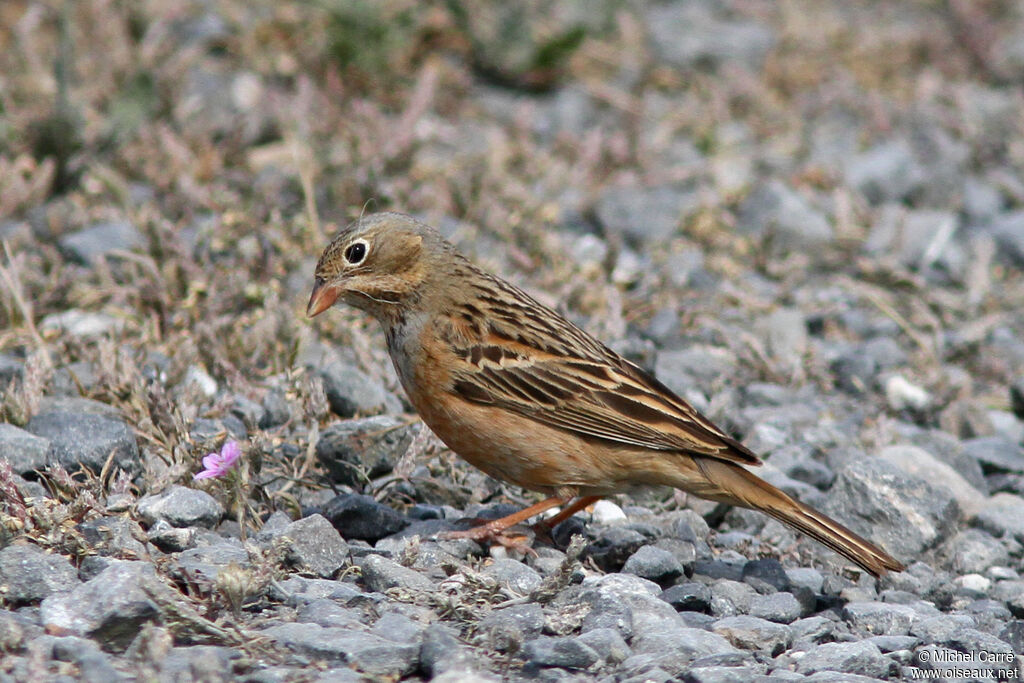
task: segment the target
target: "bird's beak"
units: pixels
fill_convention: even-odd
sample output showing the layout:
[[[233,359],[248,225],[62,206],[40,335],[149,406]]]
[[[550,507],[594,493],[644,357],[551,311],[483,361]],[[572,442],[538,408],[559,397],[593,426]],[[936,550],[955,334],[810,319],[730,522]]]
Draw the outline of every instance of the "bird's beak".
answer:
[[[340,294],[338,286],[326,283],[323,279],[317,278],[315,282],[307,308],[307,316],[314,317],[333,305],[337,300]]]

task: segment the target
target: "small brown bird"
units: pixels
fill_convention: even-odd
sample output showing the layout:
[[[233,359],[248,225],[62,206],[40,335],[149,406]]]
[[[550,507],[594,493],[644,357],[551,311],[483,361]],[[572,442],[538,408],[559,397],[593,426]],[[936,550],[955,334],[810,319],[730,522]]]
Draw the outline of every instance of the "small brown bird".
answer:
[[[761,463],[754,453],[712,423],[645,370],[628,361],[516,287],[474,266],[433,228],[399,213],[380,213],[350,224],[326,247],[318,263],[307,315],[316,316],[340,300],[370,314],[382,324],[391,358],[410,401],[433,432],[458,455],[491,476],[550,496],[520,512],[458,534],[480,540],[491,538],[536,514],[577,499],[551,521],[558,522],[600,498],[641,485],[669,485],[708,499],[758,510],[808,535],[875,575],[905,567],[882,549],[819,512],[799,502],[745,469]]]

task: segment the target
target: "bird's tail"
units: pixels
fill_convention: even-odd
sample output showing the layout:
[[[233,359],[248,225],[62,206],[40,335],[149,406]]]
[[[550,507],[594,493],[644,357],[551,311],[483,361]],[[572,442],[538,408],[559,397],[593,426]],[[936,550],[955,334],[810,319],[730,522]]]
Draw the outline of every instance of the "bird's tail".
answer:
[[[717,501],[758,510],[807,535],[838,553],[877,577],[888,571],[903,571],[905,566],[879,547],[827,516],[793,498],[740,466],[711,458],[694,458],[704,481],[698,482],[688,481],[682,488],[690,490],[699,495]]]

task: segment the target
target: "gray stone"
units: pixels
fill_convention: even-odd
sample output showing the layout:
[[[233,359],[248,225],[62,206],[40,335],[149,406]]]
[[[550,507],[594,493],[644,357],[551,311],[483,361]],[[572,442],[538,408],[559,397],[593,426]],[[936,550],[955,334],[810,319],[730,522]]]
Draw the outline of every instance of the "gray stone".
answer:
[[[324,627],[339,627],[360,631],[365,630],[365,614],[362,609],[353,607],[344,607],[333,600],[322,598],[316,598],[309,600],[297,601],[299,605],[297,611],[295,621],[302,623],[314,623]]]
[[[790,592],[780,592],[767,595],[758,595],[753,597],[750,602],[750,615],[756,617],[770,621],[786,624],[791,623],[805,614],[804,605]]]
[[[821,593],[823,585],[824,579],[820,571],[812,568],[802,568],[793,568],[785,570],[787,577],[792,588],[805,588],[816,594]]]
[[[1004,200],[999,190],[991,183],[976,176],[968,176],[964,182],[962,200],[962,209],[966,218],[973,223],[981,225],[988,225],[993,218],[1003,210]]]
[[[833,671],[845,674],[857,674],[880,679],[887,679],[898,672],[898,666],[894,661],[883,655],[875,644],[865,641],[853,641],[821,644],[809,651],[795,663],[797,672],[808,675],[824,671]]]
[[[34,545],[15,544],[0,550],[0,594],[5,602],[16,606],[38,602],[54,593],[71,590],[80,584],[77,572],[63,556],[48,553]]]
[[[526,564],[510,558],[498,558],[483,568],[482,573],[497,580],[498,584],[513,597],[527,596],[542,584],[542,576]]]
[[[287,560],[291,563],[314,573],[324,578],[331,578],[347,561],[350,553],[348,545],[329,521],[320,515],[314,514],[291,523],[281,531],[281,536],[287,538]]]
[[[617,629],[609,628],[598,628],[583,633],[576,639],[594,650],[603,661],[608,664],[618,664],[627,659],[633,653]]]
[[[585,548],[584,554],[594,562],[603,572],[619,572],[629,557],[649,541],[648,536],[634,529],[622,526],[599,528],[597,538]]]
[[[652,581],[662,584],[669,582],[683,575],[684,568],[674,555],[666,550],[649,545],[645,545],[640,548],[627,559],[622,569],[624,573],[633,574]]]
[[[723,636],[704,629],[677,626],[657,630],[635,636],[631,644],[633,651],[638,654],[668,655],[690,661],[707,656],[738,652]]]
[[[169,600],[173,600],[173,593],[158,579],[153,565],[147,562],[120,561],[111,565],[94,578],[68,592],[56,593],[43,600],[40,610],[40,619],[47,629],[69,634],[84,636],[98,640],[105,649],[112,651],[122,651],[138,634],[143,624],[158,620],[160,611],[150,596],[154,593],[162,594]]]
[[[24,363],[19,359],[8,354],[0,353],[0,389],[6,391],[12,382],[21,380],[24,374]]]
[[[520,638],[528,640],[540,636],[545,624],[545,616],[544,611],[538,603],[527,603],[522,605],[516,605],[494,610],[479,621],[477,632],[518,632]]]
[[[991,222],[990,230],[1000,248],[999,251],[1007,256],[1009,260],[1019,267],[1024,266],[1024,210],[1018,210],[997,215]]]
[[[332,411],[343,418],[350,418],[358,414],[374,414],[386,409],[390,412],[401,412],[401,406],[397,399],[387,391],[382,383],[348,362],[336,361],[316,370],[322,378],[328,403]]]
[[[896,557],[913,557],[947,538],[955,528],[961,515],[955,499],[947,489],[933,486],[926,480],[906,473],[886,461],[871,458],[851,461],[838,475],[823,512],[843,521],[853,529],[883,546]]]
[[[143,497],[137,502],[137,511],[141,519],[147,524],[155,524],[158,520],[163,520],[175,527],[186,527],[199,526],[211,529],[220,522],[225,513],[224,507],[206,491],[175,485],[160,493]]]
[[[712,626],[712,631],[726,638],[731,644],[744,649],[762,650],[774,656],[787,649],[792,641],[792,633],[787,626],[753,616],[743,615],[720,618]]]
[[[754,588],[748,584],[728,579],[721,579],[714,582],[711,586],[712,599],[710,605],[712,614],[722,617],[749,613],[751,601],[757,594]]]
[[[372,479],[390,473],[394,465],[407,449],[416,431],[416,426],[390,415],[379,415],[366,418],[347,420],[330,425],[322,434],[316,445],[317,456],[333,481],[359,488],[364,486]]]
[[[907,635],[915,622],[919,620],[917,612],[911,607],[906,605],[872,601],[850,602],[843,609],[842,616],[855,629],[860,632],[883,635]]]
[[[443,675],[449,672],[454,676],[471,671],[473,659],[471,652],[458,640],[449,626],[441,623],[434,623],[427,627],[422,634],[422,642],[420,650],[420,665],[423,673],[432,680],[441,681]],[[460,678],[452,678],[450,683],[456,683]],[[465,681],[473,680],[468,674]]]
[[[291,418],[291,408],[286,396],[281,390],[271,390],[264,395],[261,400],[262,413],[259,419],[258,425],[260,429],[270,429],[287,423]]]
[[[144,537],[144,533],[138,523],[126,517],[110,516],[90,520],[82,523],[76,527],[94,551],[102,555],[118,557],[125,559],[136,560],[148,558],[149,553],[144,543],[139,539]]]
[[[186,581],[205,583],[212,585],[223,570],[232,565],[243,567],[250,565],[248,552],[237,542],[224,539],[220,543],[192,548],[182,551],[177,558],[177,566],[174,573]]]
[[[967,439],[962,442],[965,453],[978,460],[986,471],[1000,471],[1018,473],[1024,473],[1024,448],[1002,436],[990,436]]]
[[[684,349],[658,352],[655,362],[655,375],[677,394],[684,395],[696,387],[706,386],[724,376],[730,376],[735,372],[737,361],[736,356],[727,349],[711,346],[694,345]]]
[[[83,465],[98,474],[110,458],[114,466],[131,473],[139,469],[139,452],[134,433],[124,421],[94,414],[72,412],[54,411],[40,413],[31,418],[26,429],[36,435],[50,440],[50,461],[58,463],[70,472],[76,471]]]
[[[195,546],[198,536],[198,529],[194,527],[179,528],[171,526],[166,520],[159,520],[147,529],[146,536],[147,540],[163,552],[180,552]]]
[[[920,190],[926,179],[926,175],[914,155],[911,146],[905,139],[899,138],[883,142],[849,160],[845,168],[845,179],[847,184],[863,193],[869,201],[876,204],[885,201],[903,201]]]
[[[591,608],[582,621],[581,630],[586,631],[607,627],[615,628],[627,639],[645,633],[681,626],[681,619],[674,609],[658,597],[662,591],[657,584],[629,574],[608,574],[584,585],[579,596],[579,601]]]
[[[288,648],[308,656],[344,663],[370,676],[389,677],[409,676],[418,667],[420,645],[416,643],[398,643],[370,633],[362,633],[339,627],[324,627],[310,623],[286,623],[263,629],[260,633]]]
[[[660,242],[674,235],[688,214],[699,206],[697,196],[692,190],[668,185],[652,187],[616,186],[605,189],[596,205],[596,215],[606,232],[623,235],[636,242]]]
[[[952,570],[958,574],[983,573],[993,566],[1006,566],[1009,562],[1008,550],[1004,544],[987,533],[979,529],[965,529],[948,540],[944,546],[946,555],[950,558]]]
[[[740,208],[740,218],[738,228],[763,240],[768,240],[776,251],[828,244],[834,239],[833,230],[826,217],[802,196],[781,182],[773,180],[754,189],[744,201]]]
[[[577,638],[571,637],[555,637],[545,636],[528,641],[523,646],[520,654],[528,664],[544,667],[558,667],[574,669],[587,669],[601,659],[596,651]]]
[[[763,673],[760,667],[752,666],[727,666],[721,665],[713,666],[692,666],[687,669],[685,676],[682,680],[686,683],[747,683],[754,680],[762,680],[758,675]],[[774,675],[771,680],[775,680]]]
[[[1015,539],[1019,542],[1024,542],[1024,498],[1008,493],[998,493],[991,497],[986,505],[977,515],[975,521],[979,527],[997,537],[1005,536]]]
[[[711,590],[704,584],[696,582],[687,582],[671,586],[662,592],[661,599],[667,602],[679,611],[687,611],[706,612],[710,609],[711,595]]]
[[[790,580],[780,562],[774,558],[764,558],[749,561],[743,566],[742,575],[743,581],[749,584],[759,592],[764,593],[790,590]]]
[[[986,504],[986,494],[976,488],[950,465],[940,460],[924,449],[909,445],[893,445],[882,449],[877,457],[894,465],[906,473],[925,480],[934,486],[945,487],[953,496],[965,516],[972,517]]]
[[[794,642],[803,641],[814,643],[818,643],[828,640],[833,640],[834,636],[836,623],[829,619],[819,616],[812,616],[795,621],[789,625]]]
[[[357,539],[372,542],[399,532],[409,525],[410,520],[386,505],[380,503],[371,497],[359,494],[340,494],[323,506],[323,515],[348,540]]]
[[[389,559],[376,555],[367,555],[355,560],[355,564],[360,568],[363,581],[370,590],[382,592],[392,588],[400,588],[416,591],[433,591],[434,583],[424,575],[414,570],[403,566]]]
[[[754,70],[759,69],[765,57],[775,44],[775,34],[762,23],[733,18],[715,10],[718,4],[690,3],[651,4],[644,15],[655,54],[658,59],[675,67],[686,69],[707,66],[715,68],[730,61]]]
[[[128,251],[144,249],[146,245],[146,239],[132,223],[124,221],[99,222],[77,232],[62,237],[59,242],[60,249],[73,260],[86,265],[92,264],[102,259],[115,249]]]
[[[13,471],[21,476],[45,468],[49,461],[50,440],[46,439],[7,423],[0,423],[0,453],[11,465]]]

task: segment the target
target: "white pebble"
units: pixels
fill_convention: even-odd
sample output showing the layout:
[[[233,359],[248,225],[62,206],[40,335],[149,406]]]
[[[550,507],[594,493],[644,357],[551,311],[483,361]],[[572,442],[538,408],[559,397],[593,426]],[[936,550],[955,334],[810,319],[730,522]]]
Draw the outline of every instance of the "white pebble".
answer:
[[[594,504],[592,512],[592,520],[598,524],[605,525],[624,521],[628,518],[621,507],[611,501],[605,500],[600,500]]]
[[[216,395],[218,389],[218,385],[216,381],[205,369],[200,366],[190,366],[186,372],[183,384],[187,385],[191,383],[195,383],[205,396],[211,398]]]
[[[968,590],[986,593],[991,588],[992,582],[987,578],[979,574],[973,573],[958,577],[954,580],[957,584]]]
[[[931,402],[931,397],[928,391],[921,387],[911,383],[900,375],[894,375],[887,380],[885,386],[886,397],[889,405],[893,410],[902,410],[908,408],[920,410],[925,408]]]

